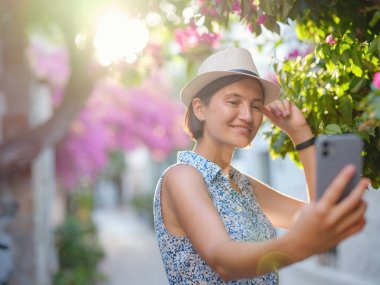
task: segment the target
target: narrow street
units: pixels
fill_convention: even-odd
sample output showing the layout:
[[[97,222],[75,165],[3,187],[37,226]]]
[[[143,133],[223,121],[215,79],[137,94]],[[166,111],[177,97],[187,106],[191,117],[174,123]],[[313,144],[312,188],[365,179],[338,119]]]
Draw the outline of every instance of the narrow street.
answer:
[[[106,256],[99,269],[108,277],[108,281],[101,285],[141,285],[145,284],[168,285],[158,248],[156,244],[154,233],[150,225],[130,208],[117,209],[116,208],[97,209],[94,214],[94,219],[98,227],[100,241],[106,253]]]

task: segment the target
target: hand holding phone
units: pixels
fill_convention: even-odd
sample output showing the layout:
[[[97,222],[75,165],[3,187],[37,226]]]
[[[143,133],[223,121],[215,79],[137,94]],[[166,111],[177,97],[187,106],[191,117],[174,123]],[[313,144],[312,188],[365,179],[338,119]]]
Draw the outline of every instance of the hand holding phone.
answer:
[[[362,146],[363,144],[361,138],[353,134],[345,134],[341,135],[321,135],[316,138],[316,153],[317,157],[316,176],[316,184],[317,182],[316,192],[317,200],[321,197],[328,186],[340,171],[348,164],[353,164],[356,169],[355,174],[345,189],[339,201],[345,198],[352,190],[356,186],[360,179],[362,170]]]

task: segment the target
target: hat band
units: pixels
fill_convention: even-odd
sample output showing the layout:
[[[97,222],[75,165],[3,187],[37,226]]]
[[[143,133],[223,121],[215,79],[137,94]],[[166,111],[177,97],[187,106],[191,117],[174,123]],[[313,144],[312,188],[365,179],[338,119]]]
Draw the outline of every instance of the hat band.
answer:
[[[233,69],[228,71],[243,73],[250,75],[257,76],[255,77],[260,77],[258,74],[248,70],[242,69]]]

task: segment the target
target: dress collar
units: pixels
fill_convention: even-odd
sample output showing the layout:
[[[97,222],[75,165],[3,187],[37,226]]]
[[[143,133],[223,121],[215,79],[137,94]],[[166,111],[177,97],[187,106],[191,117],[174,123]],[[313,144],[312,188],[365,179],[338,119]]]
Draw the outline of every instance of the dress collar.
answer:
[[[211,182],[216,176],[219,172],[222,172],[221,168],[216,164],[197,153],[192,151],[179,151],[177,157],[177,162],[180,163],[189,165],[194,167],[200,171],[206,181],[207,182]]]

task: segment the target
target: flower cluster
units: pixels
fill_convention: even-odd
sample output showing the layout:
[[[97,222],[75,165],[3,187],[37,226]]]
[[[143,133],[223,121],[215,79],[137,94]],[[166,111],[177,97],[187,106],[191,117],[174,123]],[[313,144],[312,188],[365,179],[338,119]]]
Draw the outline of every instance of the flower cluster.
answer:
[[[176,29],[174,32],[174,37],[180,48],[183,53],[189,50],[197,47],[200,45],[205,45],[214,48],[218,47],[220,35],[215,33],[207,32],[201,32],[196,25],[192,23],[184,29]]]
[[[28,56],[33,70],[38,80],[48,83],[52,91],[54,105],[58,105],[61,101],[63,96],[63,90],[67,82],[70,72],[68,54],[67,50],[64,47],[53,44],[42,37],[35,36],[30,39],[30,44],[28,50]]]
[[[120,150],[129,151],[141,145],[147,146],[155,159],[164,159],[174,148],[184,147],[189,143],[189,139],[182,129],[183,106],[168,96],[171,92],[169,83],[165,85],[163,76],[158,73],[145,80],[140,86],[127,89],[113,81],[106,81],[98,84],[87,104],[77,119],[73,122],[70,132],[58,149],[57,161],[58,171],[64,185],[69,189],[83,178],[92,180],[106,166],[108,159],[108,153],[114,150]],[[160,88],[156,88],[159,84]]]
[[[138,86],[127,89],[116,81],[106,80],[97,84],[87,103],[78,116],[71,125],[69,132],[57,148],[57,173],[64,186],[69,189],[84,178],[92,180],[106,167],[109,157],[109,153],[116,150],[129,151],[139,146],[144,145],[149,149],[155,159],[163,159],[172,151],[177,148],[186,146],[190,141],[188,137],[182,129],[182,123],[184,108],[181,103],[173,100],[169,95],[173,93],[172,86],[167,78],[159,70],[153,73]],[[32,38],[29,50],[29,56],[32,68],[38,80],[45,82],[51,87],[53,94],[63,94],[64,89],[69,75],[68,55],[66,50],[54,45],[42,38]],[[153,60],[160,59],[160,54],[150,52]],[[59,103],[62,97],[54,97],[55,104]],[[202,35],[201,40],[207,41],[206,35]],[[152,45],[152,50],[158,51]]]
[[[334,38],[332,34],[330,34],[326,37],[325,41],[327,41],[325,42],[331,45],[336,44],[336,40]]]

